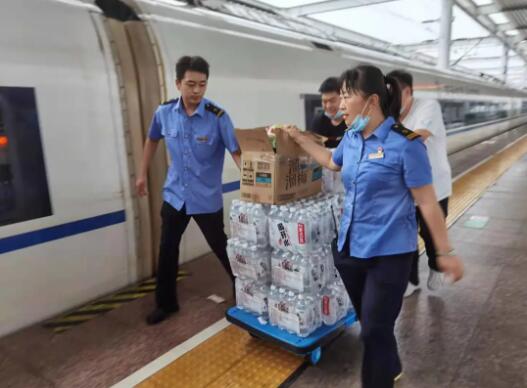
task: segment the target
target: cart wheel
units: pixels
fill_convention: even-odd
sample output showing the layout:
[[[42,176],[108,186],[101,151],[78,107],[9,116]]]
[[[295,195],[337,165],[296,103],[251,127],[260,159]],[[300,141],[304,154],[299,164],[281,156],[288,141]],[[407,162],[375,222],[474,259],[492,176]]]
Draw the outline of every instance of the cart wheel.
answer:
[[[309,355],[309,359],[312,365],[315,365],[320,361],[322,352],[320,347],[318,347]]]

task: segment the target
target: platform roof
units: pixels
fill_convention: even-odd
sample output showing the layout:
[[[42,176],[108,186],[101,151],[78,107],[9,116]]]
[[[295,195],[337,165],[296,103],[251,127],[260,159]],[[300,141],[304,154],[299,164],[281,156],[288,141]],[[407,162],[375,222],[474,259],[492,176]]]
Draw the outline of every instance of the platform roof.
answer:
[[[416,59],[430,64],[436,62],[439,54],[438,44],[441,7],[441,0],[242,0],[228,3],[237,4],[242,3],[264,7],[270,11],[293,23],[298,23],[305,29],[321,29],[345,40],[364,40],[369,46]],[[450,68],[462,71],[469,71],[484,77],[502,81],[514,87],[523,88],[527,87],[527,0],[454,0],[450,60]],[[504,76],[504,58],[506,52],[508,56],[507,77]],[[327,29],[334,26],[333,32]]]

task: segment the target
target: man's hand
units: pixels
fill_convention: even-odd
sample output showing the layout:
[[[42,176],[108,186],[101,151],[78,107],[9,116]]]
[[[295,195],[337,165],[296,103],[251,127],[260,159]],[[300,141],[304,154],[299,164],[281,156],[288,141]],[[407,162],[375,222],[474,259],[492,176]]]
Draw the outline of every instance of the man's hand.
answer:
[[[136,191],[138,196],[141,197],[148,195],[146,177],[142,176],[141,176],[136,180]]]

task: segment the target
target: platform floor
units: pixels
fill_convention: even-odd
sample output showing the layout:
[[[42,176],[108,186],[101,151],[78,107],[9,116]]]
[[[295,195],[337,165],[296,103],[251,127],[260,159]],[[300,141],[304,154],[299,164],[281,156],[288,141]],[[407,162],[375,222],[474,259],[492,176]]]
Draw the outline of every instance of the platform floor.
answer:
[[[421,257],[420,273],[422,290],[406,299],[396,327],[396,331],[405,375],[395,387],[402,388],[447,387],[458,388],[527,388],[527,289],[526,285],[527,273],[527,156],[523,158],[506,173],[451,227],[449,234],[466,267],[466,276],[460,283],[435,293],[430,292],[425,288],[428,274],[425,255]],[[331,345],[318,365],[307,369],[292,386],[296,388],[330,386],[334,388],[343,387],[360,387],[360,362],[362,351],[359,339],[359,327],[354,327]],[[488,224],[481,229],[469,228],[463,225],[473,216],[489,216]]]
[[[524,285],[527,277],[527,157],[524,155],[457,220],[450,230],[450,235],[467,268],[466,279],[452,287],[433,294],[426,290],[426,257],[421,258],[421,277],[424,289],[406,300],[397,325],[397,332],[405,375],[397,387],[527,387],[527,289]],[[36,325],[0,339],[0,387],[107,387],[118,382],[221,319],[226,308],[233,303],[229,282],[216,259],[211,254],[183,266],[193,275],[180,281],[182,308],[179,314],[155,327],[147,327],[143,320],[153,305],[152,295],[135,301],[60,334]],[[223,347],[236,342],[243,351],[254,356],[250,364],[261,367],[248,368],[249,360],[239,359],[231,375],[216,371],[222,378],[213,382],[202,380],[201,386],[258,387],[276,387],[303,364],[301,359],[280,355],[280,373],[265,360],[280,350],[266,347],[264,351],[256,341],[232,326],[225,329],[231,340],[214,336],[179,359],[194,360],[190,365],[195,369],[183,368],[190,379],[185,382],[164,367],[156,376],[167,375],[169,379],[146,379],[141,386],[200,386],[194,377],[204,373],[209,364],[197,350],[215,340]],[[320,365],[303,369],[286,383],[295,387],[359,387],[361,349],[357,325],[346,332],[324,351]],[[488,223],[481,229],[469,228],[465,223],[473,216],[488,217]],[[220,305],[205,298],[215,293],[228,299]],[[487,145],[496,147],[511,141],[510,134]],[[472,166],[485,157],[485,147],[472,160]],[[459,154],[460,161],[452,161],[454,171],[460,163],[470,164]],[[267,380],[261,376],[271,377],[275,380]]]

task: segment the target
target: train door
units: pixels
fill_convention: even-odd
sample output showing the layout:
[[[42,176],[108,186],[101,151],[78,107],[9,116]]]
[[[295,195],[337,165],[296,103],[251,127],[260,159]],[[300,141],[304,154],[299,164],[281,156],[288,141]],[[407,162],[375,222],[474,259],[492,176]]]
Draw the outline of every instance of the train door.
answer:
[[[106,16],[105,25],[107,34],[111,42],[113,57],[119,81],[122,114],[127,141],[130,184],[134,187],[143,154],[143,146],[153,113],[157,107],[164,99],[166,95],[162,65],[156,44],[146,24],[138,18],[133,2],[116,1],[95,1]],[[165,152],[159,151],[155,156],[150,167],[148,179],[148,197],[144,198],[135,197],[135,223],[137,254],[137,277],[142,278],[152,275],[155,271],[160,235],[160,212],[162,204],[161,190],[167,169],[167,160]],[[135,186],[131,191],[135,194]]]

